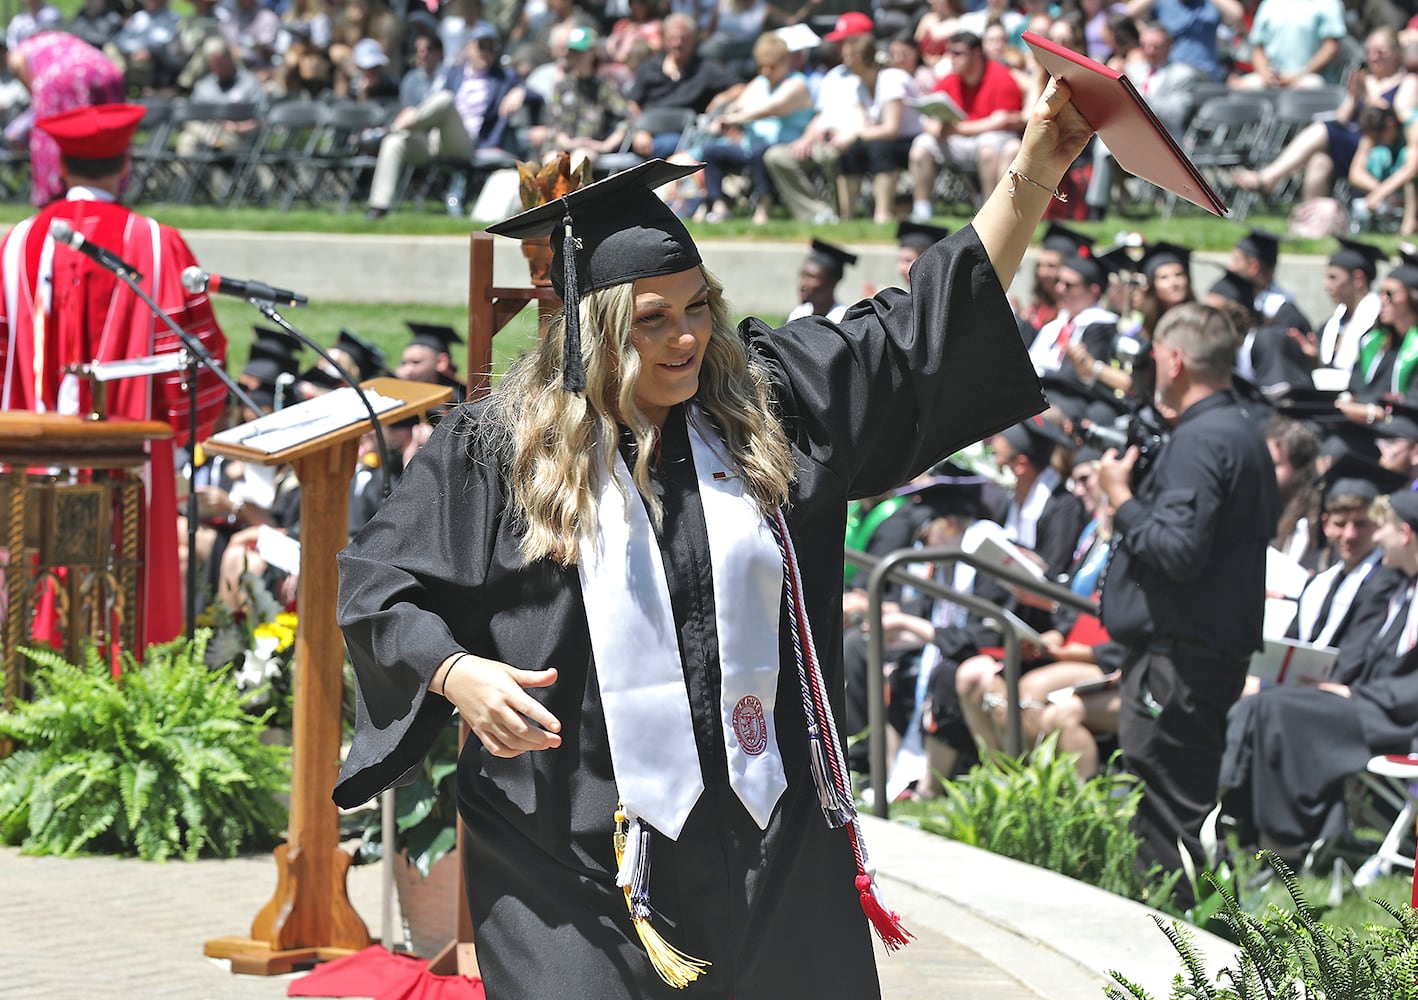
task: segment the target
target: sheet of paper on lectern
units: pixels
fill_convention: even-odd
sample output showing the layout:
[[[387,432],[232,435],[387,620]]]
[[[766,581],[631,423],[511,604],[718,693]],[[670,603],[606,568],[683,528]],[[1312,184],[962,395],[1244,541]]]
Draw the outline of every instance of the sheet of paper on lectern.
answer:
[[[236,445],[268,454],[280,452],[368,419],[368,413],[353,388],[344,387],[291,407],[285,408],[215,435],[212,440],[222,444]],[[401,406],[403,401],[366,390],[365,395],[377,415]]]

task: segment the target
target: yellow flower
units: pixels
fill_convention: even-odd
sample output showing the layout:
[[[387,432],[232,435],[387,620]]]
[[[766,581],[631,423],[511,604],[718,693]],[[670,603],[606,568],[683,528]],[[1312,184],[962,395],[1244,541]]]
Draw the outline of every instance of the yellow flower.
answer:
[[[283,613],[278,615],[275,621],[259,624],[253,631],[253,637],[258,638],[269,638],[276,640],[276,651],[284,651],[292,645],[295,639],[295,615]]]

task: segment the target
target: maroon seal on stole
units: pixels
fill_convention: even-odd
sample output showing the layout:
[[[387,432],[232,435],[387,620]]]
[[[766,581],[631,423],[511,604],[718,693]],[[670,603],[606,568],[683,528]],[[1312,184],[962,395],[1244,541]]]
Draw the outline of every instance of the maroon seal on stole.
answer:
[[[734,707],[732,718],[732,725],[739,744],[743,752],[751,756],[757,756],[765,750],[767,742],[767,727],[761,702],[755,696],[747,695],[740,699]]]

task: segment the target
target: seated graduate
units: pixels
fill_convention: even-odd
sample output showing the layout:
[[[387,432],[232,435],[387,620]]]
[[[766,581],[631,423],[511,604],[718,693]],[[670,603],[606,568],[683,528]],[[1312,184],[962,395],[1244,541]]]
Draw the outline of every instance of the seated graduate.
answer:
[[[1401,263],[1389,271],[1379,282],[1380,308],[1376,324],[1360,338],[1347,393],[1340,396],[1339,408],[1349,419],[1362,423],[1372,423],[1382,415],[1380,404],[1397,400],[1413,401],[1410,397],[1410,388],[1418,392],[1413,380],[1415,362],[1418,362],[1418,258],[1403,252]]]
[[[1303,856],[1314,842],[1343,829],[1344,779],[1363,770],[1371,755],[1408,751],[1418,719],[1418,539],[1418,492],[1402,491],[1376,501],[1370,513],[1377,525],[1376,539],[1383,552],[1383,573],[1394,585],[1372,590],[1366,607],[1359,609],[1339,647],[1340,653],[1329,679],[1313,687],[1274,686],[1239,700],[1230,712],[1220,779],[1223,809],[1254,834],[1254,842],[1294,859]]]
[[[775,330],[752,318],[734,329],[722,290],[681,222],[652,191],[697,169],[651,161],[492,228],[500,236],[550,235],[565,312],[485,400],[445,417],[382,509],[340,555],[340,619],[357,678],[357,726],[334,799],[353,806],[390,787],[420,761],[456,707],[473,732],[457,763],[468,901],[487,993],[505,1000],[542,997],[557,982],[598,1000],[676,996],[671,987],[705,979],[706,996],[880,996],[868,921],[894,945],[905,937],[875,891],[854,813],[838,725],[842,701],[840,551],[848,499],[884,493],[983,436],[1042,409],[1042,400],[1004,293],[1052,191],[1092,131],[1054,83],[1037,104],[1014,169],[1038,183],[997,187],[973,222],[917,261],[911,295],[892,289],[850,307],[839,322],[811,316]]]
[[[1052,376],[1056,379],[1049,392],[1050,401],[1074,419],[1079,417],[1087,403],[1095,397],[1091,387],[1113,356],[1114,343],[1118,335],[1118,315],[1104,306],[1102,299],[1109,282],[1110,264],[1104,259],[1090,254],[1081,254],[1062,259],[1055,282],[1055,296],[1059,311],[1055,318],[1040,329],[1030,348],[1030,355],[1040,376]],[[1084,355],[1095,360],[1080,373],[1074,360]]]

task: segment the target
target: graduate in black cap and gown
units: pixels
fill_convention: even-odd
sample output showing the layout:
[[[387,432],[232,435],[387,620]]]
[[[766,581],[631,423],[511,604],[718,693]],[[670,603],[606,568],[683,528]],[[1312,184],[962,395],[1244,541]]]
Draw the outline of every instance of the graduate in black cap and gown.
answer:
[[[445,417],[378,514],[341,554],[340,616],[358,684],[356,732],[334,794],[339,804],[361,804],[416,766],[457,706],[473,733],[459,759],[459,807],[467,832],[463,856],[482,977],[493,1000],[567,993],[604,1000],[668,996],[695,981],[694,997],[745,1000],[794,996],[868,998],[880,995],[867,922],[896,945],[903,934],[878,898],[852,809],[836,715],[842,706],[840,549],[848,499],[886,492],[967,444],[1036,413],[1044,405],[1004,294],[1051,192],[1092,131],[1054,83],[1037,104],[1014,168],[1037,183],[998,186],[971,225],[929,250],[915,265],[913,295],[889,289],[850,308],[839,322],[807,317],[776,331],[750,318],[735,331],[721,290],[684,227],[652,190],[698,168],[650,161],[492,228],[502,236],[551,235],[554,281],[567,309],[486,400]]]
[[[1040,377],[1050,377],[1048,396],[1051,402],[1062,409],[1074,420],[1080,419],[1088,402],[1096,397],[1093,387],[1104,368],[1109,366],[1118,334],[1118,315],[1105,307],[1101,300],[1109,282],[1110,263],[1094,256],[1081,254],[1062,260],[1055,283],[1055,296],[1059,311],[1056,318],[1040,329],[1030,348],[1030,356]],[[1090,358],[1081,370],[1075,359]]]
[[[1295,304],[1293,295],[1273,282],[1278,260],[1281,237],[1264,230],[1252,228],[1237,243],[1230,256],[1227,266],[1228,270],[1243,274],[1255,284],[1257,293],[1254,307],[1263,320],[1287,329],[1294,328],[1305,334],[1313,329],[1312,325]]]
[[[855,264],[859,258],[843,249],[819,239],[813,239],[810,251],[800,269],[798,279],[798,295],[800,302],[788,315],[788,320],[811,316],[823,316],[835,322],[841,319],[848,307],[836,299],[836,291],[847,267]]]
[[[1029,304],[1018,310],[1021,320],[1036,333],[1059,314],[1055,288],[1059,267],[1064,259],[1074,257],[1085,251],[1091,243],[1090,238],[1052,221],[1048,226],[1036,252],[1033,279],[1033,295]],[[1033,341],[1031,336],[1026,342]]]
[[[411,330],[411,338],[402,355],[395,374],[398,378],[446,386],[453,391],[452,403],[462,403],[466,398],[466,386],[457,376],[457,366],[453,356],[454,345],[461,345],[465,342],[452,327],[445,325],[406,321],[406,326]]]
[[[1224,811],[1249,822],[1259,843],[1300,858],[1314,841],[1343,830],[1344,779],[1363,770],[1372,755],[1409,752],[1418,722],[1418,567],[1418,492],[1402,491],[1380,499],[1372,509],[1384,570],[1397,575],[1389,593],[1373,592],[1371,608],[1355,610],[1368,626],[1356,622],[1341,641],[1339,657],[1328,680],[1315,687],[1271,687],[1238,701],[1230,712],[1220,778]]]
[[[1412,401],[1410,389],[1418,396],[1413,376],[1418,359],[1418,258],[1401,252],[1401,263],[1389,271],[1379,282],[1380,310],[1376,324],[1359,339],[1357,356],[1352,370],[1348,391],[1339,398],[1339,407],[1351,420],[1371,424],[1383,416],[1381,404],[1396,400]]]
[[[1351,372],[1357,359],[1360,340],[1377,322],[1381,306],[1377,285],[1377,263],[1388,260],[1388,254],[1372,244],[1340,238],[1340,247],[1329,259],[1325,274],[1325,289],[1336,307],[1320,332],[1316,346],[1316,363],[1318,367],[1332,368]]]
[[[931,246],[949,236],[949,230],[938,226],[906,220],[901,220],[897,227],[897,238],[899,249],[897,257],[897,271],[901,287],[909,291],[911,287],[910,274],[913,265]]]

